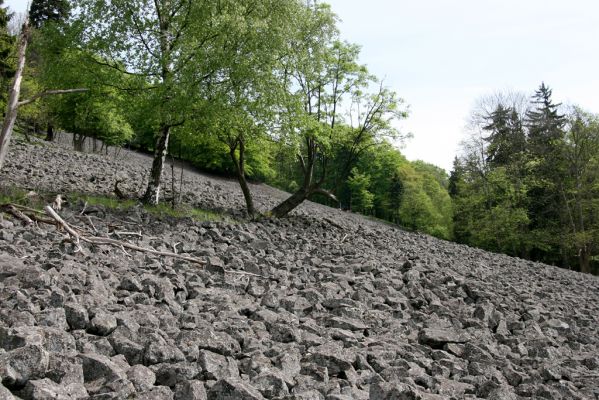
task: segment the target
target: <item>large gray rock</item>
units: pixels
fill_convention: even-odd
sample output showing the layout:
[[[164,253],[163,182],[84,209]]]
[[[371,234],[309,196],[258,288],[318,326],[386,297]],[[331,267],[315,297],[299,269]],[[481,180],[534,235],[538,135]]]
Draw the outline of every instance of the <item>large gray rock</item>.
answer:
[[[469,339],[467,334],[451,328],[446,329],[440,328],[426,328],[421,330],[418,337],[420,343],[436,348],[441,348],[448,343],[466,343]]]
[[[229,378],[223,379],[216,382],[208,392],[208,400],[260,400],[265,399],[259,391],[243,381]]]
[[[126,372],[122,367],[106,356],[95,354],[80,354],[79,357],[82,362],[84,376],[85,382],[94,381],[100,379],[107,381],[112,381],[122,379],[126,379]]]
[[[198,380],[182,381],[176,385],[174,399],[177,400],[207,400],[207,393],[203,383]]]
[[[131,382],[135,388],[138,392],[142,392],[149,391],[153,387],[156,382],[156,376],[154,372],[149,368],[145,366],[141,365],[136,365],[129,369],[126,373],[127,377]]]
[[[355,353],[350,349],[343,348],[343,347],[339,342],[333,341],[319,346],[310,348],[305,356],[305,360],[328,368],[329,374],[336,375],[343,371],[349,370],[356,359]]]
[[[38,345],[28,345],[10,351],[0,355],[0,379],[4,385],[19,387],[25,385],[27,381],[35,379],[40,379],[44,378],[49,366],[49,353]]]
[[[369,395],[370,400],[421,400],[422,398],[416,389],[408,385],[400,383],[394,383],[378,382],[371,385],[370,384]]]
[[[101,336],[107,336],[114,331],[117,327],[117,321],[116,317],[107,313],[103,312],[97,312],[94,316],[90,322],[88,329],[90,333]]]
[[[239,370],[235,359],[217,354],[206,350],[202,350],[199,352],[198,363],[202,369],[202,373],[206,379],[212,379],[216,380],[226,378],[235,378],[239,377]]]
[[[71,384],[67,385],[59,384],[49,379],[45,378],[40,380],[29,380],[21,393],[24,398],[32,400],[80,400],[89,398],[89,395],[85,387],[82,383],[78,384]]]

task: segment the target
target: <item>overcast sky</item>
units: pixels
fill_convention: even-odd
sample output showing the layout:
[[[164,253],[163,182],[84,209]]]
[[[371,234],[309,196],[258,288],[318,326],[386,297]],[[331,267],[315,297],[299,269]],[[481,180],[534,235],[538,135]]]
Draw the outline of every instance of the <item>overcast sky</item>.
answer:
[[[505,89],[533,92],[543,80],[553,89],[555,101],[578,104],[593,112],[599,112],[599,0],[393,0],[327,0],[342,21],[340,25],[343,37],[362,46],[362,60],[410,105],[410,117],[400,124],[401,129],[415,134],[402,151],[410,159],[421,159],[449,170],[463,135],[465,121],[474,101],[480,96]],[[6,4],[13,10],[24,10],[27,0],[7,0]]]

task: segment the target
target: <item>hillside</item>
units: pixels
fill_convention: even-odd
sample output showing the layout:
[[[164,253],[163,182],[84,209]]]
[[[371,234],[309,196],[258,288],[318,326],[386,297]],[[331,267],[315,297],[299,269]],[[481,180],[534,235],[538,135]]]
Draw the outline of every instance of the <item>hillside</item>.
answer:
[[[53,226],[26,227],[5,217],[0,228],[0,398],[49,399],[332,399],[522,399],[599,399],[599,278],[454,244],[313,203],[305,203],[288,219],[251,222],[242,220],[243,199],[236,182],[185,171],[184,202],[197,207],[230,214],[228,221],[205,222],[184,218],[158,217],[137,205],[122,211],[70,201],[60,213],[69,223],[147,247],[203,258],[209,263],[206,268],[180,260],[110,247],[83,245],[84,253],[74,253],[74,246]],[[39,192],[72,193],[111,194],[116,173],[125,180],[120,188],[129,193],[141,193],[152,158],[123,150],[117,156],[77,153],[57,145],[15,143],[0,176],[0,185]],[[253,186],[258,208],[265,209],[287,194],[264,185]]]

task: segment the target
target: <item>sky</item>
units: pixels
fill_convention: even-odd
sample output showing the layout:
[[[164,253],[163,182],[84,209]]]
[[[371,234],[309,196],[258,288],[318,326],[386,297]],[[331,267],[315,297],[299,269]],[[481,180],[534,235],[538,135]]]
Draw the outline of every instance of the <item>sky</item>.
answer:
[[[477,98],[502,90],[522,91],[532,94],[543,81],[553,89],[554,101],[569,104],[577,104],[592,112],[599,112],[599,1],[593,0],[376,0],[326,0],[341,19],[340,28],[344,39],[362,46],[361,60],[409,105],[410,116],[399,124],[400,130],[413,133],[414,137],[406,143],[402,151],[411,160],[420,159],[450,170],[454,158],[465,135],[466,120]]]
[[[592,112],[599,112],[599,0],[368,0],[326,0],[341,19],[340,28],[344,39],[362,46],[361,60],[409,105],[410,116],[398,124],[400,130],[414,135],[401,150],[411,160],[420,159],[450,170],[454,156],[458,154],[460,141],[465,137],[466,120],[476,100],[482,96],[501,90],[521,91],[532,94],[542,81],[552,88],[555,102],[579,105]],[[24,11],[28,0],[5,0],[11,10]]]

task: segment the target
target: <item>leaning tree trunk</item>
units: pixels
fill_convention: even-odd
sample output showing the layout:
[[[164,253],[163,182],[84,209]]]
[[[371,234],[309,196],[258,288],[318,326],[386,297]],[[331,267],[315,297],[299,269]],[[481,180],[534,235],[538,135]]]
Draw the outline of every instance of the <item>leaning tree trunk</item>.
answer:
[[[157,140],[153,163],[147,188],[142,200],[145,204],[157,205],[160,198],[160,191],[161,177],[167,152],[171,126],[166,125],[162,127],[160,135]]]
[[[8,150],[14,126],[16,121],[19,104],[19,100],[22,77],[25,65],[26,53],[28,38],[27,39],[29,29],[28,20],[26,19],[21,32],[19,43],[17,67],[12,87],[11,86],[7,107],[6,115],[4,119],[0,133],[0,171],[4,163]]]
[[[251,192],[245,176],[245,145],[243,140],[239,140],[239,160],[235,154],[236,146],[230,147],[230,156],[236,168],[237,175],[238,181],[242,190],[246,204],[247,211],[249,216],[252,217],[254,216],[256,212]]]
[[[276,218],[280,218],[284,217],[308,198],[310,194],[309,190],[305,188],[301,188],[288,198],[277,206],[271,210],[271,215]]]

